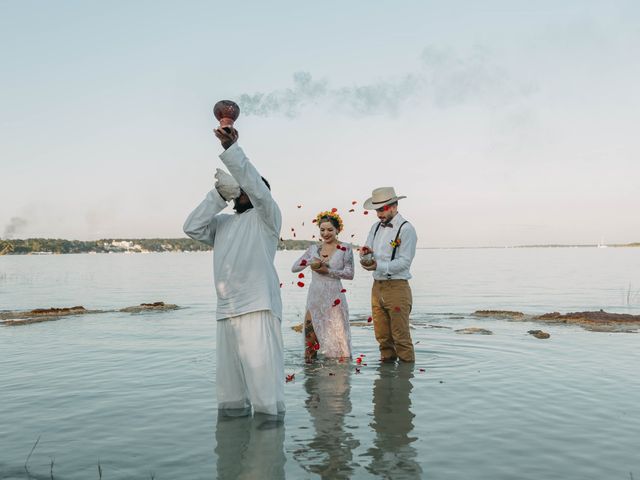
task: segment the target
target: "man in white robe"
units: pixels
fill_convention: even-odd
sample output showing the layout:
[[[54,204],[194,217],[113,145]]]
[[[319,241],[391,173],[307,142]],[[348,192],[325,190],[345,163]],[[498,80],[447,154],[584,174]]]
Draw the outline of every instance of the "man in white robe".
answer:
[[[225,150],[220,157],[232,176],[218,171],[216,186],[188,217],[184,225],[184,232],[190,237],[213,246],[213,260],[214,280],[217,296],[217,372],[216,385],[219,410],[225,414],[237,416],[250,414],[252,405],[254,412],[275,415],[284,414],[284,364],[281,328],[282,308],[279,281],[273,262],[277,248],[282,222],[280,209],[273,198],[268,185],[237,144],[238,132],[234,128],[228,132],[219,128],[214,131]],[[219,213],[227,206],[227,201],[234,201],[234,214]]]

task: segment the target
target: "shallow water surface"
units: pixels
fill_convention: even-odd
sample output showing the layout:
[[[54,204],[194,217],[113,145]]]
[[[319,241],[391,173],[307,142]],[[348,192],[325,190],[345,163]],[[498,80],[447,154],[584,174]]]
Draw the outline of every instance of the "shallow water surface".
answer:
[[[283,423],[259,416],[238,419],[218,418],[215,401],[215,307],[210,254],[18,256],[0,257],[0,310],[83,305],[88,308],[113,309],[161,299],[184,307],[171,312],[134,314],[113,312],[16,327],[0,327],[0,479],[52,478],[61,479],[98,479],[98,464],[104,479],[307,478],[552,479],[640,479],[640,382],[638,378],[640,335],[587,332],[577,326],[550,325],[472,318],[475,309],[508,309],[536,313],[598,309],[632,314],[640,312],[640,249],[502,249],[498,250],[419,250],[413,268],[414,311],[412,332],[417,351],[417,365],[380,365],[371,326],[352,326],[355,355],[365,355],[359,374],[354,363],[329,361],[303,365],[301,336],[289,328],[302,320],[306,290],[291,284],[297,279],[287,271],[299,252],[280,252],[276,261],[283,285],[286,372],[296,379],[286,384],[287,412]],[[354,281],[345,283],[353,321],[362,322],[368,315],[370,276],[359,270]],[[494,335],[459,335],[453,330],[472,326],[490,329]],[[539,327],[552,334],[549,340],[537,340],[526,332]],[[37,438],[38,444],[23,468]]]

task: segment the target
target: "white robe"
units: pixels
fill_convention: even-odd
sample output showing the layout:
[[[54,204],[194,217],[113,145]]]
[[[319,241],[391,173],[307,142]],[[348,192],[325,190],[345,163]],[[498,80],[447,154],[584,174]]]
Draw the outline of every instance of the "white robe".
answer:
[[[284,412],[284,365],[281,329],[282,307],[278,277],[273,263],[278,243],[282,220],[280,211],[259,174],[238,145],[234,144],[219,156],[255,207],[240,214],[220,214],[227,204],[214,188],[189,216],[184,225],[184,232],[190,237],[213,246],[214,280],[217,296],[217,371],[216,386],[219,410],[235,410],[235,414],[249,414],[252,405],[255,412],[277,415]]]
[[[211,190],[200,204],[189,216],[184,225],[184,231],[189,237],[213,246],[214,279],[217,295],[217,319],[219,320],[261,310],[270,310],[277,318],[282,319],[282,306],[279,282],[274,263],[282,222],[280,210],[258,172],[237,144],[233,145],[219,156],[232,175],[250,199],[254,208],[239,214],[220,214],[227,204],[215,189]]]

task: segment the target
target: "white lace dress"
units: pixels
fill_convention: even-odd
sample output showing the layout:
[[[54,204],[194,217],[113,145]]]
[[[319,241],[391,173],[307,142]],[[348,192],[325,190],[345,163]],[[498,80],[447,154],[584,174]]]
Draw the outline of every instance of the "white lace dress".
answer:
[[[354,276],[353,255],[351,246],[341,242],[338,249],[332,254],[327,263],[329,273],[324,275],[311,270],[311,282],[308,293],[306,308],[311,317],[313,328],[319,343],[319,352],[330,358],[351,357],[351,340],[348,307],[341,279],[351,280]],[[299,272],[308,267],[314,258],[322,258],[320,252],[320,245],[312,245],[306,251],[292,266],[292,272]]]

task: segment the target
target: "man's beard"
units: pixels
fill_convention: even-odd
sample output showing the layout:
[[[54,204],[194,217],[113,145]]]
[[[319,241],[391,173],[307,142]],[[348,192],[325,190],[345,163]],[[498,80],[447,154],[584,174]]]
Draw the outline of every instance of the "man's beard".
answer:
[[[236,198],[234,201],[234,211],[239,214],[243,213],[248,210],[253,208],[252,202],[248,201],[247,202],[241,204],[238,200],[240,199]]]

